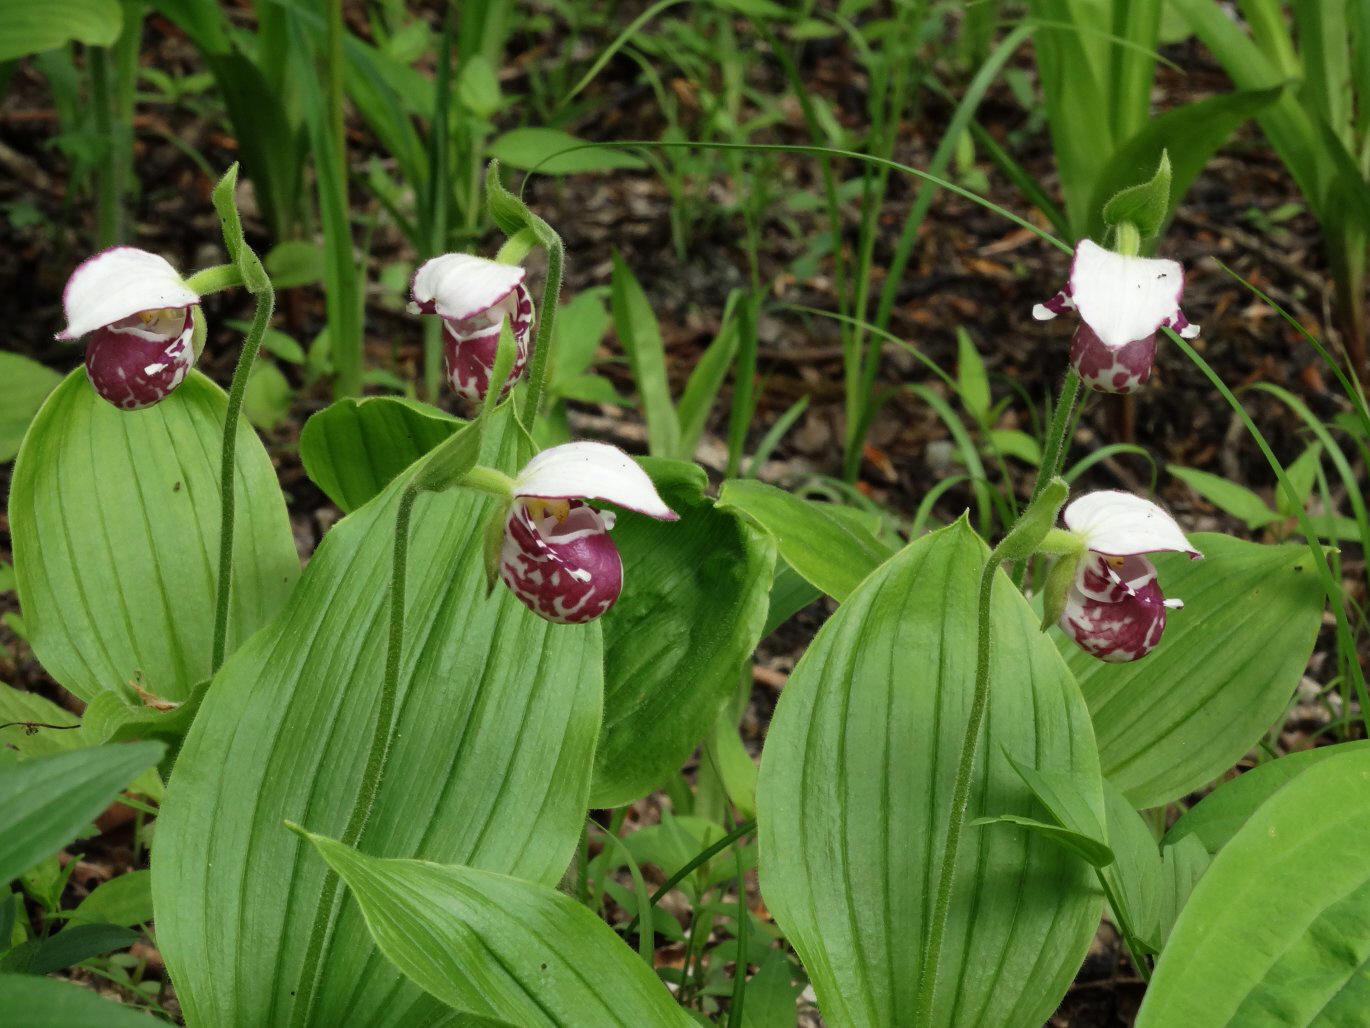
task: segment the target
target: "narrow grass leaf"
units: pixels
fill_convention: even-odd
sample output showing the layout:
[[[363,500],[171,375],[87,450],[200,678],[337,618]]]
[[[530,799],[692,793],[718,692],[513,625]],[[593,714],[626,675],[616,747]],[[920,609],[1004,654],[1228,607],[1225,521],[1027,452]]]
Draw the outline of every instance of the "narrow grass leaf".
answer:
[[[653,456],[677,457],[680,446],[681,428],[670,394],[664,348],[657,321],[645,294],[631,271],[619,255],[614,253],[611,285],[612,310],[615,328],[628,359],[637,385],[647,426],[649,450]]]

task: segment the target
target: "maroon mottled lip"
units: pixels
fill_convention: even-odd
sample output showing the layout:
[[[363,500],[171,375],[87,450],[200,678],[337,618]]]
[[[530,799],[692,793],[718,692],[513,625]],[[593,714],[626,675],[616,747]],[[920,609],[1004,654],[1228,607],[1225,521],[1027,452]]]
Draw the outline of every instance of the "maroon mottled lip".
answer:
[[[515,502],[506,521],[505,537],[500,560],[501,580],[525,606],[546,620],[566,624],[584,623],[599,617],[613,606],[622,590],[622,561],[599,515],[579,500],[570,500],[571,513],[551,536],[544,535],[524,504]]]
[[[1134,391],[1148,380],[1154,363],[1156,348],[1155,334],[1133,341],[1119,348],[1112,348],[1102,342],[1090,326],[1082,321],[1074,333],[1069,358],[1085,384],[1096,391],[1124,394]]]
[[[469,318],[462,322],[444,318],[443,350],[448,382],[457,394],[475,402],[481,402],[488,390],[497,352],[500,324],[471,327]],[[521,283],[515,287],[516,307],[510,323],[515,346],[515,359],[509,375],[504,384],[499,398],[503,399],[525,371],[531,352],[533,328],[533,304],[528,289]]]
[[[193,327],[188,316],[179,335],[162,338],[147,338],[140,334],[107,328],[97,329],[88,336],[85,358],[85,370],[93,388],[103,399],[122,410],[137,410],[159,403],[184,380],[194,362],[191,340]]]

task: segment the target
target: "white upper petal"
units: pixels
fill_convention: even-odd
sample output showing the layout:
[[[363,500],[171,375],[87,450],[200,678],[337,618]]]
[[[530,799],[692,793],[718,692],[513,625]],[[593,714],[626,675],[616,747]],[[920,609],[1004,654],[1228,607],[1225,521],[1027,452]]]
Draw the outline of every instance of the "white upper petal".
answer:
[[[1155,333],[1161,324],[1176,313],[1183,288],[1183,269],[1176,261],[1123,256],[1085,239],[1078,245],[1071,273],[1071,298],[1081,317],[1107,346],[1116,348]]]
[[[143,311],[167,308],[186,308],[199,302],[199,296],[187,286],[171,264],[158,255],[132,247],[113,247],[88,258],[74,270],[64,289],[63,303],[68,325],[56,338],[74,339]]]
[[[1105,555],[1123,556],[1162,551],[1185,552],[1194,557],[1202,556],[1188,541],[1174,519],[1155,503],[1122,491],[1098,491],[1081,496],[1066,507],[1063,516],[1067,528],[1081,535],[1088,549]]]
[[[581,441],[554,446],[539,453],[524,467],[514,481],[515,496],[554,499],[582,498],[609,502],[661,520],[676,520],[677,516],[660,498],[647,474],[627,455],[615,447],[604,443]]]
[[[423,305],[432,303],[440,316],[459,320],[466,319],[489,309],[509,295],[525,277],[525,269],[465,253],[451,253],[433,258],[423,264],[415,274],[411,288],[414,302]]]

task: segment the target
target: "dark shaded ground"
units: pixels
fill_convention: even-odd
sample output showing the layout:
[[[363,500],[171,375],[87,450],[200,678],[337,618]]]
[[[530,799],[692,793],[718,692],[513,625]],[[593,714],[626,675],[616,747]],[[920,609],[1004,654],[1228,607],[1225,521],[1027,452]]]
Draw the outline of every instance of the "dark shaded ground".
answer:
[[[1262,232],[1259,217],[1298,199],[1294,186],[1254,127],[1247,125],[1204,171],[1160,248],[1190,269],[1184,308],[1204,329],[1197,346],[1232,387],[1265,380],[1289,387],[1324,417],[1344,409],[1311,348],[1210,258],[1224,261],[1326,337],[1326,270],[1313,221],[1301,212]],[[1060,324],[1033,322],[1029,308],[1058,289],[1069,263],[1058,251],[969,201],[943,194],[932,207],[900,294],[892,329],[949,370],[955,363],[957,325],[968,329],[989,369],[996,397],[1016,383],[1038,405],[1063,374],[1070,333]],[[661,324],[677,391],[716,330],[727,291],[746,280],[739,219],[716,207],[696,223],[684,263],[672,251],[669,193],[650,173],[534,180],[529,201],[565,237],[568,259],[565,296],[607,282],[611,253],[620,250],[648,292]],[[88,199],[68,192],[66,160],[50,144],[56,121],[41,77],[21,63],[0,108],[0,205],[26,201],[44,217],[26,228],[0,218],[0,320],[10,328],[5,345],[66,371],[80,354],[50,339],[61,324],[60,292],[70,268],[88,251],[93,220]],[[1076,457],[1107,440],[1135,439],[1161,463],[1174,462],[1227,476],[1270,498],[1274,478],[1252,442],[1197,369],[1163,343],[1154,382],[1130,401],[1108,396],[1090,401],[1074,445]],[[220,120],[182,107],[140,108],[134,164],[143,188],[135,203],[135,242],[191,269],[223,260],[208,177],[164,136],[174,134],[223,169],[236,155]],[[776,312],[761,324],[763,396],[752,444],[797,396],[811,396],[810,408],[767,467],[785,485],[840,472],[842,399],[838,324]],[[881,378],[895,392],[875,424],[859,487],[878,503],[907,518],[933,483],[948,475],[945,428],[929,409],[897,387],[912,380],[942,387],[906,354],[887,350]],[[1142,990],[1109,925],[1104,925],[1055,1025],[1131,1024]],[[304,418],[330,400],[323,386],[301,392],[287,424],[265,436],[279,470],[302,553],[308,553],[338,514],[302,473],[293,445]],[[788,267],[812,234],[827,230],[814,216],[780,218],[764,225],[761,273],[775,303],[836,308],[827,264],[804,280]],[[602,114],[568,127],[589,138],[656,138],[663,126],[650,94],[637,87],[635,64],[616,59],[595,82]],[[745,731],[758,749],[781,683],[828,609],[820,602],[764,643]],[[388,368],[409,381],[419,379],[421,331],[391,303],[368,304],[368,366]],[[1055,174],[1045,132],[1017,138],[1030,116],[1000,87],[985,100],[979,119],[998,138],[1014,133],[1015,154],[1051,193]],[[806,80],[832,90],[841,118],[855,126],[864,118],[864,83],[842,48],[828,48],[804,68]],[[226,386],[239,338],[222,321],[250,316],[245,295],[230,293],[205,304],[212,330],[201,368]],[[1198,51],[1184,46],[1169,53],[1188,73],[1159,69],[1164,107],[1226,89],[1225,79]],[[81,845],[88,870],[73,877],[71,903],[102,878],[136,865],[127,825]],[[1305,446],[1295,421],[1267,395],[1247,392],[1242,399],[1280,457],[1289,461]],[[68,701],[9,630],[0,626],[0,680]],[[1242,530],[1183,486],[1162,474],[1158,496],[1188,529]],[[949,110],[930,96],[894,157],[915,166],[926,166]],[[155,17],[146,28],[144,58],[169,73],[198,68],[193,48]],[[643,437],[636,412],[579,407],[575,424],[641,451]],[[277,325],[307,341],[325,317],[320,290],[305,288],[284,297]],[[1149,473],[1144,461],[1121,457],[1092,469],[1090,484],[1146,491]],[[883,268],[916,186],[895,178],[882,222],[889,235],[877,248],[876,266]],[[818,188],[817,165],[798,156],[775,162],[776,191]],[[397,233],[382,222],[372,238],[370,281],[391,261],[412,259]],[[1021,213],[1026,206],[994,169],[985,164],[991,199]],[[1289,743],[1320,726],[1317,708],[1307,707],[1291,721]],[[967,491],[952,488],[935,510],[949,520],[970,502]],[[358,166],[375,146],[355,122],[350,155]],[[808,143],[798,111],[773,141]],[[1347,548],[1342,566],[1348,579],[1365,582],[1363,557]],[[604,369],[624,393],[633,391],[626,365],[617,360]],[[250,240],[263,249],[268,242],[248,203]],[[1031,431],[1025,406],[1016,399],[1008,416]],[[731,397],[725,389],[712,427],[721,429]],[[1030,483],[1030,468],[1013,464],[1022,493]],[[0,520],[0,559],[8,559],[8,529]],[[718,179],[719,196],[748,186]],[[520,59],[505,89],[518,92]],[[1310,669],[1315,679],[1327,661],[1321,651]],[[705,462],[720,451],[716,437],[706,445]],[[371,210],[367,196],[354,194],[357,211]],[[13,595],[4,595],[0,610],[14,609]]]

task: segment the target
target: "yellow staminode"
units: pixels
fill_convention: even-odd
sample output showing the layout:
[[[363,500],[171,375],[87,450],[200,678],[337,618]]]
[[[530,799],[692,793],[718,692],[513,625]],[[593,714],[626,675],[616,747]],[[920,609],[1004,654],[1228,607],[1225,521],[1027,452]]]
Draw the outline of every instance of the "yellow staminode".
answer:
[[[549,499],[530,497],[524,500],[526,507],[531,518],[535,521],[540,521],[550,516],[560,523],[568,517],[570,512],[570,502],[565,499]]]

